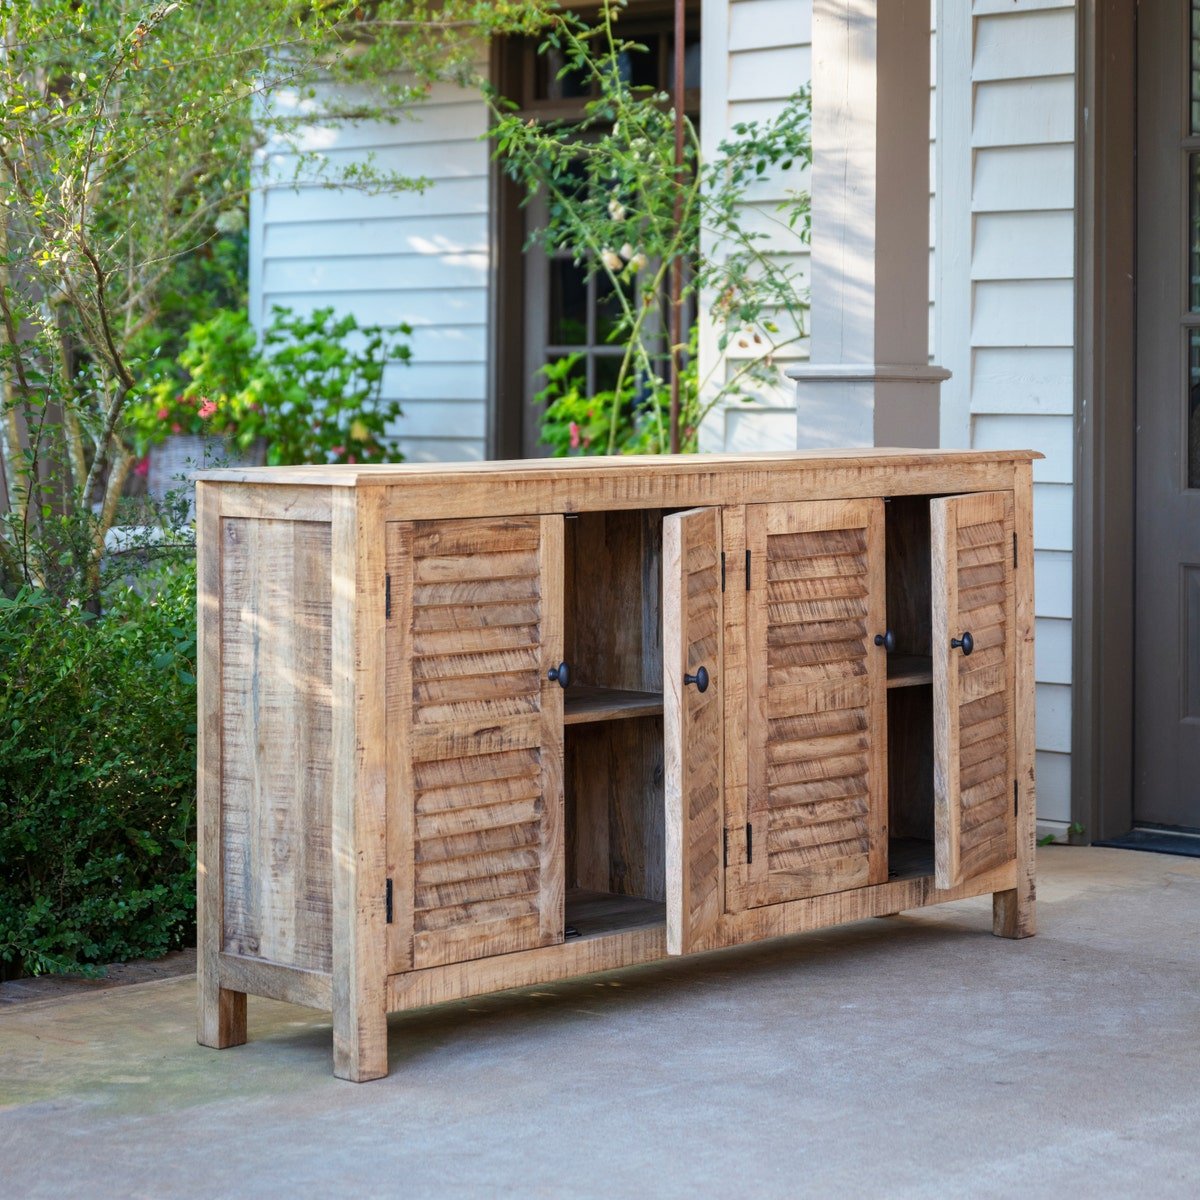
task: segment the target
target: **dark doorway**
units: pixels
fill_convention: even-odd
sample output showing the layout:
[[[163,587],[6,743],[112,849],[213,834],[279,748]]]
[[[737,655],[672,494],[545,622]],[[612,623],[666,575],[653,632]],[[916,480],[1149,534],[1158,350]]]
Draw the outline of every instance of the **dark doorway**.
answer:
[[[1138,6],[1136,415],[1134,725],[1133,816],[1135,825],[1200,831],[1200,260],[1200,0],[1163,0]]]

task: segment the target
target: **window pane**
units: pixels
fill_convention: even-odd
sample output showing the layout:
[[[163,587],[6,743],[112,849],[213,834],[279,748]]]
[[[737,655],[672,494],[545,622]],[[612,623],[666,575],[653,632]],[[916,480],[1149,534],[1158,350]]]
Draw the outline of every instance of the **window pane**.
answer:
[[[658,36],[635,36],[632,40],[639,46],[645,46],[645,51],[634,49],[622,51],[618,56],[618,70],[623,81],[635,87],[661,88],[660,69],[660,40]]]
[[[685,62],[684,79],[685,89],[699,89],[701,85],[701,43],[699,38],[689,39],[685,46]]]
[[[1190,67],[1191,132],[1194,136],[1200,134],[1200,0],[1192,0],[1191,7]]]
[[[1192,153],[1189,157],[1189,170],[1188,279],[1188,303],[1191,311],[1200,313],[1200,155]]]
[[[621,308],[617,293],[609,276],[601,271],[596,274],[596,317],[595,340],[598,344],[608,344],[618,328],[621,315]]]
[[[595,363],[595,387],[597,392],[604,391],[610,392],[615,389],[620,370],[623,354],[608,354],[606,355],[597,355]]]
[[[1189,333],[1189,366],[1187,396],[1187,487],[1192,488],[1200,488],[1200,329],[1191,329]]]
[[[585,72],[571,70],[559,77],[567,61],[559,49],[549,48],[544,52],[537,55],[536,63],[535,98],[541,100],[562,100],[588,97],[591,93],[590,80]]]
[[[549,330],[548,339],[552,346],[583,346],[587,344],[587,282],[584,272],[569,259],[558,258],[550,262]]]

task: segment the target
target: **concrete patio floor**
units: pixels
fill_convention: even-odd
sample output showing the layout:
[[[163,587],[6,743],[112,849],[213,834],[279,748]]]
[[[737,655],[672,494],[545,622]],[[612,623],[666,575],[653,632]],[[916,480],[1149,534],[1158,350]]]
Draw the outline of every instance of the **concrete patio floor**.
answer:
[[[990,936],[990,901],[976,900],[773,943],[453,1004],[390,1018],[391,1076],[359,1086],[331,1078],[328,1016],[270,1001],[250,999],[250,1044],[218,1053],[195,1045],[191,977],[0,1008],[0,1195],[57,1197],[396,1196],[408,1197],[1197,1196],[1200,1187],[1200,861],[1126,851],[1051,847],[1040,851],[1040,936],[1016,944]]]

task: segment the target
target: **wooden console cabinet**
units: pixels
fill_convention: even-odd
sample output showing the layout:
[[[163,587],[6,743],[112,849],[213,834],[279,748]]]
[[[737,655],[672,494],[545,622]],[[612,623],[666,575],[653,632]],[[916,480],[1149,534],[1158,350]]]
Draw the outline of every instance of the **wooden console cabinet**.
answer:
[[[501,462],[464,466],[311,467],[214,471],[199,475],[199,1041],[220,1048],[245,1041],[248,992],[333,1011],[335,1074],[359,1081],[387,1074],[387,1012],[810,929],[991,892],[996,934],[1019,938],[1034,933],[1034,719],[1031,452],[858,451],[737,456]]]

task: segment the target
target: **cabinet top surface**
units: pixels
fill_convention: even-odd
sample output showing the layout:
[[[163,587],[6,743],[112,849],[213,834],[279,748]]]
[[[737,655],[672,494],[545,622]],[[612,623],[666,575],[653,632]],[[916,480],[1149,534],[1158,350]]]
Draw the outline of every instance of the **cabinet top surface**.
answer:
[[[592,478],[636,475],[658,477],[724,474],[752,469],[819,470],[826,468],[944,467],[952,464],[1029,462],[1044,457],[1034,450],[978,450],[855,448],[843,449],[702,455],[606,456],[460,462],[259,467],[235,467],[195,472],[194,479],[205,482],[299,485],[329,487],[384,486],[490,478],[536,477],[541,480],[564,480],[580,475]]]

